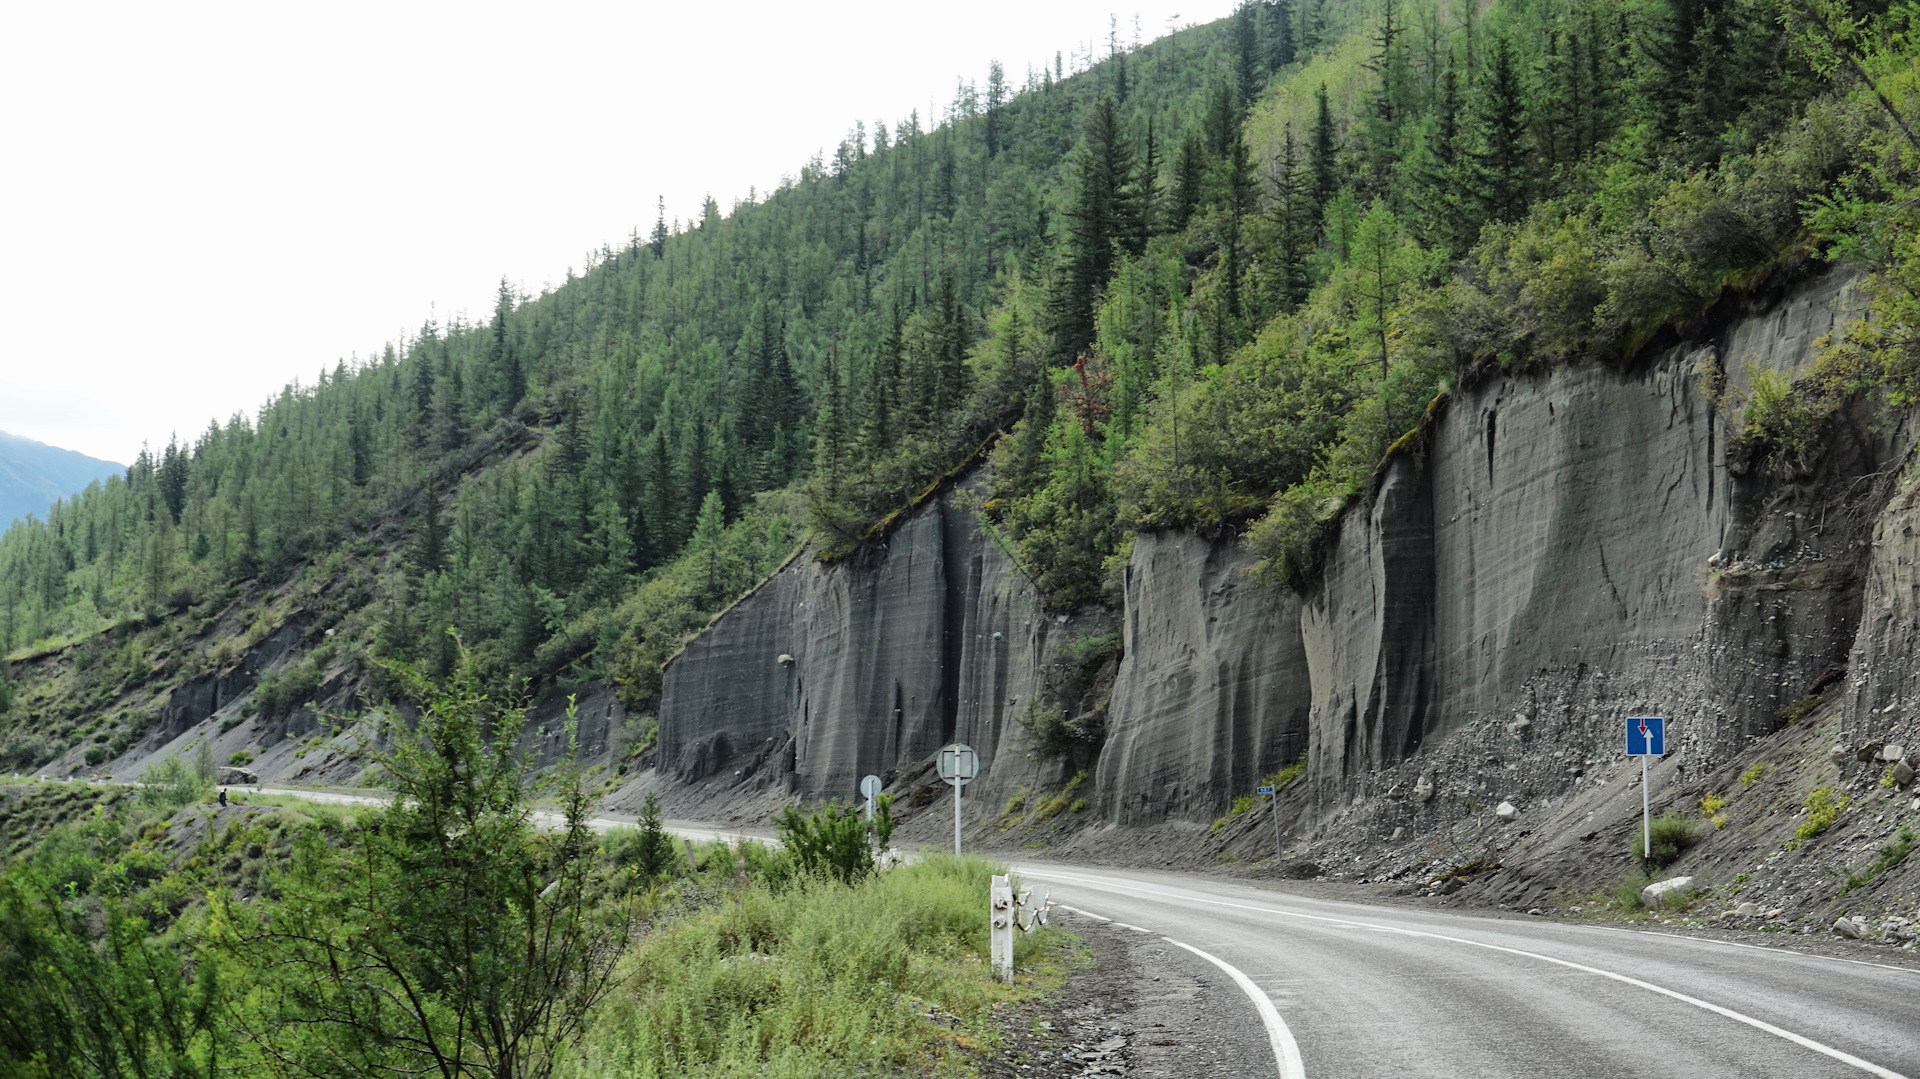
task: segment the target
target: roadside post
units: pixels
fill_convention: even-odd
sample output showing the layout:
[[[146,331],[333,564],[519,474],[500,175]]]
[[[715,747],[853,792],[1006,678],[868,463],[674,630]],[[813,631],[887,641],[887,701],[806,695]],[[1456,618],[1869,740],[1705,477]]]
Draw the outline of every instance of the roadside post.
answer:
[[[978,774],[978,755],[970,746],[960,743],[954,743],[942,748],[937,754],[937,767],[940,778],[954,787],[954,852],[958,856],[962,851],[961,788]]]
[[[990,899],[990,960],[994,977],[1003,982],[1011,982],[1013,970],[1013,942],[1014,898],[1008,875],[994,875],[991,880]]]
[[[1043,890],[1037,902],[1031,889],[1015,894],[1008,875],[994,875],[991,880],[990,897],[990,963],[994,976],[1001,982],[1012,983],[1014,970],[1014,933],[1016,929],[1031,934],[1039,926],[1049,923],[1050,894]]]
[[[1282,855],[1282,831],[1278,808],[1277,787],[1272,785],[1257,786],[1257,794],[1270,796],[1275,836],[1276,866]]]
[[[1664,755],[1664,717],[1627,717],[1625,725],[1625,747],[1627,756],[1639,756],[1642,762],[1643,818],[1643,862],[1651,858],[1650,821],[1650,780],[1649,759]]]
[[[876,805],[875,800],[883,786],[881,779],[876,775],[869,774],[862,779],[859,786],[859,791],[865,800],[865,813],[866,819],[870,824],[874,817]]]

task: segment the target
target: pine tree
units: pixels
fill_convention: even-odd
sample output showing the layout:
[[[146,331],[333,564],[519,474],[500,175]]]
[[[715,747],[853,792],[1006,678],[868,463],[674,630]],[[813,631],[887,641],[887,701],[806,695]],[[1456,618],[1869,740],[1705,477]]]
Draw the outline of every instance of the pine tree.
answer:
[[[1185,228],[1202,200],[1206,170],[1204,148],[1200,133],[1190,126],[1175,158],[1173,177],[1168,206],[1168,227],[1174,231]]]
[[[1160,233],[1162,225],[1162,195],[1159,182],[1161,156],[1153,117],[1149,115],[1137,165],[1137,171],[1131,182],[1136,202],[1136,234],[1128,239],[1130,250],[1143,251],[1149,238]]]
[[[1132,238],[1140,235],[1137,201],[1130,188],[1134,173],[1131,143],[1119,121],[1112,97],[1102,97],[1090,112],[1083,139],[1074,161],[1075,199],[1069,211],[1066,242],[1051,303],[1058,354],[1067,359],[1085,349],[1094,337],[1094,304],[1112,274],[1116,254],[1127,253]]]
[[[1405,237],[1400,221],[1379,199],[1357,223],[1350,249],[1348,279],[1359,321],[1356,329],[1373,339],[1381,379],[1386,379],[1390,368],[1390,310],[1407,288],[1421,279],[1431,263],[1426,253]]]
[[[714,490],[709,468],[707,420],[704,411],[696,411],[684,441],[683,456],[686,463],[686,488],[689,505],[695,498],[703,498]]]
[[[1295,17],[1293,0],[1264,0],[1263,6],[1266,13],[1269,67],[1276,71],[1294,62],[1296,57]]]
[[[1259,0],[1242,0],[1233,17],[1234,79],[1235,97],[1241,117],[1250,109],[1261,89],[1263,81],[1262,59],[1258,43],[1258,31],[1256,21],[1260,13]]]
[[[372,438],[367,419],[357,411],[349,417],[348,439],[350,466],[350,482],[357,487],[365,487],[371,479],[374,471]]]
[[[1383,124],[1390,137],[1398,128],[1407,90],[1405,57],[1400,42],[1406,28],[1400,17],[1398,0],[1382,0],[1381,21],[1369,40],[1373,50],[1362,66],[1379,80],[1374,92],[1370,108],[1373,116]]]
[[[421,494],[419,502],[420,521],[411,561],[413,568],[424,578],[445,569],[447,532],[445,521],[441,511],[440,496],[437,489],[429,488]]]
[[[863,398],[861,440],[866,449],[883,452],[891,450],[899,434],[897,408],[901,390],[903,341],[900,309],[897,304],[892,309],[888,332],[883,337],[869,363]]]
[[[434,391],[433,411],[436,446],[443,452],[449,452],[463,446],[467,440],[465,391],[460,362],[444,351],[444,374],[436,383]]]
[[[1274,164],[1273,190],[1268,219],[1268,229],[1271,240],[1264,262],[1271,306],[1277,311],[1290,311],[1305,299],[1311,284],[1307,266],[1315,223],[1309,180],[1299,159],[1299,152],[1290,124],[1284,129],[1281,152]]]
[[[987,86],[986,106],[983,125],[987,158],[991,159],[999,154],[1001,129],[1004,119],[1004,109],[1010,97],[1001,62],[995,59],[990,62]]]
[[[526,393],[526,379],[518,355],[509,339],[507,321],[514,304],[513,290],[504,276],[500,283],[491,325],[490,366],[500,380],[502,408],[504,412],[511,413]]]
[[[704,606],[720,599],[726,576],[723,508],[717,492],[709,492],[702,503],[688,547],[690,554],[704,577],[704,587],[701,601]]]
[[[830,346],[824,376],[826,384],[821,411],[815,426],[815,473],[824,478],[828,498],[838,498],[847,462],[848,444],[848,422],[844,388],[841,378],[837,346]]]
[[[1228,152],[1232,141],[1240,132],[1242,119],[1237,88],[1232,81],[1223,78],[1215,81],[1210,88],[1202,124],[1207,150],[1211,160],[1218,163]]]
[[[1486,218],[1510,223],[1525,214],[1531,183],[1530,156],[1526,140],[1527,122],[1525,93],[1510,40],[1505,34],[1497,34],[1489,47],[1486,70],[1478,88],[1476,116],[1480,147],[1474,157],[1478,182],[1476,192]]]
[[[663,259],[665,246],[669,235],[664,206],[664,196],[659,196],[657,202],[657,213],[656,222],[650,234],[649,247],[655,260]]]
[[[680,510],[682,502],[668,445],[666,423],[656,423],[647,442],[644,463],[646,477],[644,498],[645,516],[649,530],[645,555],[650,562],[661,562],[678,547],[682,538]]]
[[[1221,167],[1221,186],[1226,217],[1221,240],[1220,270],[1225,278],[1224,284],[1228,316],[1238,320],[1245,314],[1242,293],[1246,258],[1245,227],[1257,208],[1257,188],[1249,152],[1244,138],[1236,136]]]
[[[157,472],[157,479],[164,504],[173,523],[179,525],[185,504],[189,472],[188,455],[184,447],[180,445],[176,436],[170,439]]]
[[[1316,208],[1324,207],[1339,186],[1336,158],[1337,140],[1326,85],[1323,81],[1316,90],[1316,115],[1309,157],[1309,166],[1312,178],[1312,197]]]
[[[616,500],[609,497],[601,500],[595,507],[590,520],[592,528],[592,563],[587,576],[587,592],[596,601],[611,605],[621,598],[628,575],[632,569],[633,550],[628,523]]]

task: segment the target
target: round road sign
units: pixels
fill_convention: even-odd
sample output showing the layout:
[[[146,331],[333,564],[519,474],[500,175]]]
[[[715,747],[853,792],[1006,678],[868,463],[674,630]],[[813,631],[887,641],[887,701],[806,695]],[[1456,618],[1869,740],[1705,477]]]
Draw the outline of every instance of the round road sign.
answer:
[[[876,775],[869,774],[862,779],[859,786],[859,791],[862,796],[870,799],[875,797],[881,792],[883,785],[882,780]]]
[[[942,748],[937,754],[937,769],[942,780],[957,787],[970,782],[978,773],[978,755],[970,746],[960,743],[954,743]]]

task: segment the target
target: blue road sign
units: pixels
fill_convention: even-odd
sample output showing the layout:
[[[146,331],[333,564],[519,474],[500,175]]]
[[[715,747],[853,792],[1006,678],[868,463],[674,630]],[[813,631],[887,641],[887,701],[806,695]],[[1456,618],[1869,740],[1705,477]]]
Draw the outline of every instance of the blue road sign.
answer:
[[[1275,787],[1270,785],[1257,787],[1257,794],[1264,795],[1272,795],[1275,791]]]
[[[1627,717],[1625,725],[1626,743],[1626,754],[1630,756],[1661,756],[1665,754],[1664,739],[1664,717]]]

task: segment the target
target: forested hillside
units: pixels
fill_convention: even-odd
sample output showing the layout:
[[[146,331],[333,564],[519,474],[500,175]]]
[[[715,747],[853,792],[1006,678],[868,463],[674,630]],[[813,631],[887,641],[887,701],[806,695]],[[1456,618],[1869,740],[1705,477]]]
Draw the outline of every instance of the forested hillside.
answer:
[[[328,629],[327,641],[279,694],[311,695],[327,665],[403,659],[445,675],[463,641],[491,683],[597,675],[640,703],[686,635],[806,542],[830,559],[869,539],[955,467],[989,453],[992,487],[980,515],[1057,606],[1101,600],[1136,529],[1243,530],[1276,588],[1311,564],[1318,533],[1446,387],[1491,369],[1611,360],[1702,313],[1720,294],[1797,260],[1844,257],[1877,271],[1879,313],[1804,386],[1758,383],[1742,445],[1757,467],[1791,468],[1818,443],[1821,419],[1850,394],[1910,391],[1912,175],[1907,7],[1853,10],[1821,0],[1517,0],[1487,7],[1391,0],[1276,0],[1136,48],[1118,42],[1090,68],[963,83],[943,116],[864,125],[764,197],[635,236],[538,297],[503,289],[486,323],[429,323],[376,358],[334,364],[249,417],[234,415],[0,537],[0,708],[11,715],[1,764],[30,768],[87,739],[89,763],[123,751],[154,716],[169,680],[221,669],[297,607]]]

